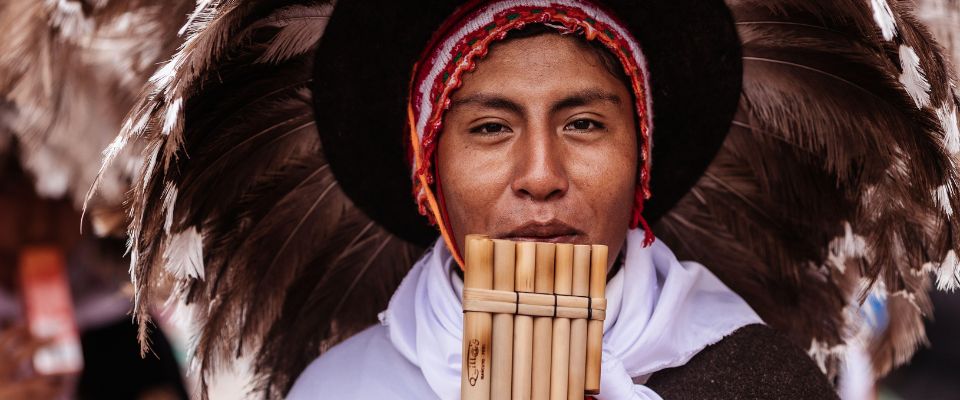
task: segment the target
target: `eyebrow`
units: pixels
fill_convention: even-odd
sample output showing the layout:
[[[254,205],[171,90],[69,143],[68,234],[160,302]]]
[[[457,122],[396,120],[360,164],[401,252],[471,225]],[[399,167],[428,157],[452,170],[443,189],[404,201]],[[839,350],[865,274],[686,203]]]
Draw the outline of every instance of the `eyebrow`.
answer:
[[[476,105],[481,107],[501,110],[521,115],[524,113],[524,109],[520,104],[501,96],[493,94],[478,93],[459,99],[454,100],[451,105],[451,109],[462,106],[471,105]]]
[[[567,96],[553,103],[550,108],[551,113],[557,112],[566,109],[592,104],[598,102],[608,102],[618,106],[622,103],[622,99],[615,94],[598,89],[586,89]],[[479,93],[454,100],[451,105],[451,109],[456,107],[470,105],[475,105],[486,108],[497,109],[521,115],[526,111],[523,106],[507,98],[496,94]]]
[[[608,102],[618,106],[622,103],[622,99],[615,94],[596,89],[588,89],[574,93],[556,102],[551,107],[551,112],[557,112],[566,109],[583,106],[599,102]]]

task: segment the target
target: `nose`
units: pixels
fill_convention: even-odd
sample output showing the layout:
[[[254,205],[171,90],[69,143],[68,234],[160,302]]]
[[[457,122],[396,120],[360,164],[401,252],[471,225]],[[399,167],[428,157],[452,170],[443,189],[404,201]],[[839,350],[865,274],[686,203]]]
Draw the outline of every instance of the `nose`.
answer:
[[[550,201],[563,197],[569,187],[569,181],[564,163],[563,145],[546,124],[538,124],[532,129],[528,129],[514,145],[510,155],[514,162],[514,174],[511,184],[512,191],[519,197],[536,201]]]

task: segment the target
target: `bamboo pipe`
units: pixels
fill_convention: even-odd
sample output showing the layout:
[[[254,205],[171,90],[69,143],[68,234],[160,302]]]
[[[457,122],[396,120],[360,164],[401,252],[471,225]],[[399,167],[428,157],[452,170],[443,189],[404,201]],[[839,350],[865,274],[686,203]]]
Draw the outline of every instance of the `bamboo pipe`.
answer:
[[[492,345],[493,349],[491,368],[491,400],[510,400],[512,394],[511,387],[513,364],[513,353],[514,315],[502,313],[493,314],[492,326],[493,332]],[[493,289],[507,291],[515,291],[515,286],[516,245],[513,241],[501,240],[494,240]]]
[[[550,400],[566,400],[568,393],[568,380],[570,345],[570,327],[571,319],[559,317],[554,319],[553,326],[550,389]],[[558,295],[570,295],[572,291],[574,244],[557,244],[556,249],[554,293]]]
[[[550,389],[553,315],[548,317],[534,317],[533,324],[533,334],[534,340],[533,344],[532,383],[531,400],[548,400],[550,395]],[[553,294],[555,277],[554,269],[556,245],[552,243],[536,243],[535,288],[535,293]]]
[[[513,377],[512,384],[512,400],[529,400],[531,396],[532,357],[533,337],[533,318],[525,315],[516,315],[514,319]],[[517,242],[516,247],[516,260],[515,291],[520,292],[533,292],[535,288],[535,271],[536,245],[532,242]]]
[[[488,400],[490,396],[490,375],[489,370],[492,328],[492,315],[484,312],[464,312],[462,362],[461,400]],[[465,252],[466,266],[464,272],[464,288],[492,289],[493,283],[493,242],[486,238],[472,235],[468,235],[465,241]]]
[[[469,234],[465,235],[463,255],[465,261],[470,250],[469,243],[477,239],[489,239],[488,235],[480,234]]]
[[[583,400],[585,394],[584,390],[586,367],[587,319],[573,319],[571,323],[570,344],[570,361],[567,400]],[[572,294],[576,296],[589,296],[590,260],[591,247],[587,245],[574,245],[573,266]]]
[[[603,320],[590,320],[588,324],[587,355],[585,385],[585,394],[599,394],[600,384],[603,327]],[[590,277],[590,285],[589,296],[594,297],[605,297],[608,249],[606,245],[592,245],[591,254]]]

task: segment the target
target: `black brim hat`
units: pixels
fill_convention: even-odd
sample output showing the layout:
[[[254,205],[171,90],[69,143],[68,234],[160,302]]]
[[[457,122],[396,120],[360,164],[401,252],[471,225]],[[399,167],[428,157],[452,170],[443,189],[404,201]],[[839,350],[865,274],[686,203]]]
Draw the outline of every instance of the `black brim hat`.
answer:
[[[408,135],[408,105],[411,79],[436,31],[450,16],[483,2],[444,1],[422,2],[415,7],[407,3],[387,1],[340,1],[317,49],[313,87],[316,118],[322,122],[321,137],[330,165],[343,189],[360,209],[399,237],[424,245],[435,239],[438,232],[423,218],[410,194],[414,193],[405,139]],[[600,5],[615,15],[639,42],[646,60],[653,129],[652,171],[649,184],[650,199],[645,206],[644,218],[652,223],[672,207],[699,178],[720,147],[729,128],[740,95],[742,76],[740,44],[730,12],[722,1],[603,1]]]

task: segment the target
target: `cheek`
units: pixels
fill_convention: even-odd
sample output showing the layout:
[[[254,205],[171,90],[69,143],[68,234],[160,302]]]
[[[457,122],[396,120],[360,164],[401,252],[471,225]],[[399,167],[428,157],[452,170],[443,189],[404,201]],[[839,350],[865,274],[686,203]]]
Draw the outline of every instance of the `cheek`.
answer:
[[[628,158],[611,157],[608,153],[606,158],[592,169],[590,176],[585,179],[591,198],[597,202],[601,213],[611,217],[630,211],[633,196],[636,185],[636,175],[633,170],[636,165]]]
[[[486,223],[492,220],[493,207],[491,207],[503,192],[507,175],[504,169],[504,161],[502,156],[472,147],[457,134],[446,135],[441,134],[437,148],[436,160],[438,178],[441,184],[447,215],[454,235],[459,242],[464,235],[471,233],[484,233],[488,231]]]
[[[629,137],[622,137],[600,146],[577,149],[578,161],[569,164],[579,171],[571,176],[572,183],[580,189],[583,203],[589,204],[595,221],[595,234],[607,241],[618,241],[629,225],[637,182],[637,161],[636,142]]]
[[[629,216],[632,211],[634,204],[634,199],[638,184],[638,165],[637,144],[635,138],[631,135],[631,140],[618,147],[621,151],[616,153],[616,157],[611,157],[612,162],[609,166],[611,176],[615,176],[617,199],[621,204],[620,210],[625,210],[627,216],[624,220],[629,226]]]

